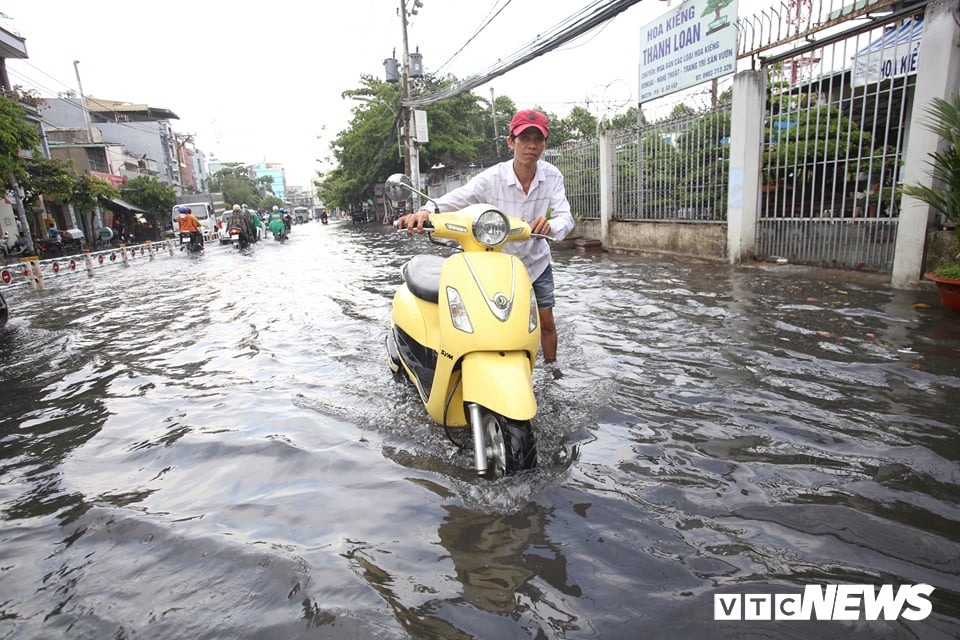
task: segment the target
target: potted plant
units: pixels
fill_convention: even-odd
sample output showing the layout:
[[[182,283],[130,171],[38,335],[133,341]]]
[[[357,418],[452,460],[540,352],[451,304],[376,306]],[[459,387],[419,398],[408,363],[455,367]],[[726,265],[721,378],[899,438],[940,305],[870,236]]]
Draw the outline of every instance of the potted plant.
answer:
[[[931,120],[924,125],[943,139],[944,143],[938,150],[928,154],[934,188],[917,184],[904,186],[903,192],[924,202],[939,212],[954,225],[958,246],[957,260],[960,260],[960,92],[950,100],[935,97],[926,111]],[[935,282],[941,302],[948,308],[960,314],[960,263],[955,262],[938,268],[925,274],[926,278]]]

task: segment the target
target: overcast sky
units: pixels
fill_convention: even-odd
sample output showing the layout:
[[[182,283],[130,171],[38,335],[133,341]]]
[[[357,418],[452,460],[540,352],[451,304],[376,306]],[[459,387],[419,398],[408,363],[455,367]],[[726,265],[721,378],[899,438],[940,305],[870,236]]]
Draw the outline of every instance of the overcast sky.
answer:
[[[46,97],[78,87],[73,61],[79,60],[80,81],[87,96],[138,103],[169,109],[180,117],[172,124],[178,133],[195,134],[196,146],[223,161],[283,163],[289,185],[307,186],[320,158],[330,155],[326,145],[346,125],[356,102],[340,99],[341,92],[357,87],[363,73],[383,79],[383,60],[394,54],[402,59],[402,32],[397,0],[316,1],[278,0],[256,4],[198,0],[169,0],[163,3],[94,4],[63,0],[21,0],[3,5],[3,25],[26,39],[28,60],[7,60],[11,83],[36,88]],[[606,107],[620,112],[637,101],[640,28],[670,9],[663,0],[643,0],[580,38],[472,91],[489,99],[491,87],[497,95],[509,95],[521,109],[539,104],[562,117],[592,97],[591,112]],[[408,30],[410,50],[420,49],[426,72],[451,73],[461,78],[486,70],[500,58],[509,56],[544,32],[593,3],[586,0],[514,0],[450,62],[503,0],[424,0],[418,15],[411,18]]]

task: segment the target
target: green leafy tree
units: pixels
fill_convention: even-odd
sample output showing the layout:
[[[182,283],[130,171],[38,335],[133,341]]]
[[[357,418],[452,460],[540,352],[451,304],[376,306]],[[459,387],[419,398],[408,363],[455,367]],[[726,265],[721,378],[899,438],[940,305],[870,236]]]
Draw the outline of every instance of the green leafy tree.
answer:
[[[285,203],[279,198],[273,195],[269,195],[263,199],[260,204],[260,211],[268,212],[271,211],[273,206],[283,207]]]
[[[557,123],[551,127],[551,138],[554,143],[561,143],[568,140],[587,140],[595,137],[597,132],[597,119],[587,108],[580,106],[574,106],[566,118],[559,119]],[[559,136],[555,137],[555,130]]]
[[[152,224],[158,227],[163,227],[169,218],[171,210],[176,203],[176,192],[153,176],[138,176],[124,183],[122,190],[124,199],[146,211],[145,218]]]
[[[664,123],[653,127],[644,128],[641,146],[641,180],[640,184],[641,196],[641,212],[643,217],[655,218],[674,214],[677,201],[677,181],[678,151],[666,139],[672,131],[672,120],[668,120]]]
[[[18,101],[20,96],[15,93],[12,97],[0,94],[0,174],[5,184],[9,187],[15,198],[14,204],[17,216],[25,226],[29,225],[22,203],[19,198],[19,181],[27,175],[21,154],[34,155],[38,150],[40,143],[40,136],[37,128],[25,120],[26,113]],[[32,248],[31,233],[26,240],[28,248]]]
[[[369,76],[363,76],[359,87],[342,93],[345,98],[360,97],[365,99],[355,107],[348,127],[339,133],[330,146],[338,166],[321,176],[317,194],[328,206],[347,207],[367,199],[372,195],[372,186],[393,173],[402,172],[405,166],[398,151],[397,126],[403,113],[399,106],[398,87]],[[428,113],[430,143],[419,147],[421,172],[438,163],[450,166],[462,166],[486,157],[492,159],[496,156],[492,117],[489,110],[489,103],[468,92],[421,108]],[[454,82],[455,78],[449,76],[444,78],[429,77],[423,78],[424,92],[440,89]],[[497,109],[512,108],[512,102],[502,97],[494,102]]]
[[[688,116],[692,116],[696,114],[696,110],[685,103],[679,103],[672,108],[669,118],[678,119]]]
[[[829,192],[834,188],[834,174],[822,171],[818,172],[812,169],[826,162],[841,162],[872,167],[873,172],[880,173],[884,168],[892,169],[893,150],[886,147],[874,148],[872,135],[843,115],[837,106],[818,106],[811,108],[804,108],[774,117],[767,124],[766,133],[768,144],[764,156],[765,167],[778,167],[779,175],[766,180],[770,182],[785,178],[787,173],[793,172],[796,183],[805,182],[816,190],[823,188]]]
[[[25,120],[26,113],[16,99],[0,94],[0,173],[5,176],[12,176],[17,180],[25,178],[25,168],[22,161],[21,152],[31,153],[38,151],[40,144],[40,136],[37,128]]]
[[[729,140],[731,123],[729,111],[724,110],[699,116],[677,139],[677,150],[683,170],[677,172],[678,200],[681,207],[692,209],[697,216],[707,216],[717,219],[725,215],[729,172]]]
[[[234,164],[221,169],[210,178],[210,191],[223,193],[225,203],[229,206],[236,204],[245,204],[260,211],[262,198],[259,192],[259,185],[250,177],[246,167],[239,164]]]
[[[82,213],[91,213],[96,209],[100,197],[117,199],[121,197],[119,190],[102,179],[86,175],[78,177],[67,201],[78,211]]]
[[[87,175],[77,177],[67,202],[73,206],[75,210],[85,221],[85,228],[93,229],[93,213],[98,205],[100,197],[115,199],[120,197],[120,191],[102,179]]]
[[[267,194],[271,195],[275,195],[273,189],[274,178],[270,175],[265,175],[258,178],[257,183],[259,188],[259,192],[263,197],[267,197]]]
[[[20,186],[24,192],[24,204],[30,206],[39,204],[42,195],[55,199],[65,201],[69,200],[76,182],[76,176],[70,171],[70,166],[61,161],[38,156],[22,159],[22,165],[25,170],[24,174],[20,181]]]
[[[601,125],[603,129],[618,130],[627,130],[632,129],[638,125],[638,107],[632,106],[625,111],[615,115]],[[645,125],[645,120],[640,123]]]

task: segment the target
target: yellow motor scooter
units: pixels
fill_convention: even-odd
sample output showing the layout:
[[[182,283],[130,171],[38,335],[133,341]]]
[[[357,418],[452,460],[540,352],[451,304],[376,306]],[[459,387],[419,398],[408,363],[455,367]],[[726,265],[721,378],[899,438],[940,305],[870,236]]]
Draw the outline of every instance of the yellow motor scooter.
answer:
[[[403,281],[394,298],[387,347],[391,369],[397,376],[406,375],[415,386],[431,418],[442,427],[467,427],[471,428],[476,471],[482,475],[501,476],[536,467],[536,444],[531,422],[538,410],[533,390],[532,373],[540,342],[538,309],[530,277],[519,257],[500,251],[507,242],[531,239],[531,227],[523,220],[508,216],[491,205],[472,205],[458,212],[432,214],[425,228],[430,237],[456,241],[462,251],[445,258],[434,255],[417,255],[402,266]],[[396,202],[406,189],[415,192],[408,177],[397,174],[387,180],[387,196]]]

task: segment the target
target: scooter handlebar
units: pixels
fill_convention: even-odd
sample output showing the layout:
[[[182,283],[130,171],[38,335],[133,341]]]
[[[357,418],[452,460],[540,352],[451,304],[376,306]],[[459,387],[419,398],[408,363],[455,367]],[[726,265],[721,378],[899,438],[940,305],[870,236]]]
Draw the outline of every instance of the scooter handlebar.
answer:
[[[423,228],[426,231],[433,230],[434,228],[429,219],[424,221]],[[392,226],[398,231],[405,231],[408,229],[399,227],[399,219],[392,222]]]

